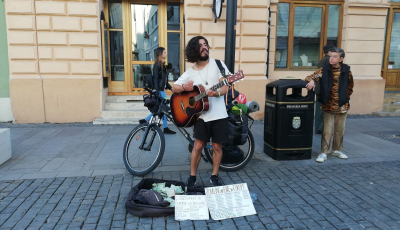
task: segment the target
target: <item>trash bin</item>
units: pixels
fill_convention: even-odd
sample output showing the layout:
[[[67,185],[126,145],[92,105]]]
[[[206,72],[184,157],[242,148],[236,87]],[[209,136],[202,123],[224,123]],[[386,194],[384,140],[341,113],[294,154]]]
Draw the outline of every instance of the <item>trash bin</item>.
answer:
[[[264,152],[272,158],[276,160],[292,160],[311,159],[313,133],[314,105],[314,98],[315,94],[313,90],[309,91],[305,87],[307,82],[300,80],[292,79],[288,80],[282,79],[270,83],[266,85],[265,113],[264,124]]]

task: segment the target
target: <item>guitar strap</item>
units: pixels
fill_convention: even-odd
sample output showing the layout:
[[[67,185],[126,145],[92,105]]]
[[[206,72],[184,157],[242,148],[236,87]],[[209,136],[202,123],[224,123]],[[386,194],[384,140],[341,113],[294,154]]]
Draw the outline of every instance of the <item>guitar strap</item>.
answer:
[[[223,77],[227,76],[226,75],[225,72],[225,68],[223,68],[223,67],[220,60],[219,59],[215,59],[217,65]]]
[[[217,65],[223,77],[226,77],[225,71],[225,67],[224,69],[223,67],[220,60],[219,59],[215,59]],[[232,89],[232,99],[234,96],[234,90],[233,83],[231,87]],[[227,96],[225,96],[226,105],[228,105]]]

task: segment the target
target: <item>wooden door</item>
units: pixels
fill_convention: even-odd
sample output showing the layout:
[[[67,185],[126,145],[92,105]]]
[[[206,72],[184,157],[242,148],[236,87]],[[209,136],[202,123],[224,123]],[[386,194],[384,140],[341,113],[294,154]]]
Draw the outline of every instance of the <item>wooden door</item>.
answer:
[[[390,91],[400,91],[400,6],[394,7],[392,6],[389,12],[388,19],[386,36],[385,51],[383,65],[383,78],[386,79],[385,86],[385,90]]]

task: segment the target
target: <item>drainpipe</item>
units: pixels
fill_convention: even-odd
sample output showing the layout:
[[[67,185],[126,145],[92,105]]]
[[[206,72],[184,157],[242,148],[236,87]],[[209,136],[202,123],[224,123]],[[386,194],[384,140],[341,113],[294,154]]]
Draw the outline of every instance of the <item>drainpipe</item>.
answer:
[[[267,38],[268,42],[267,49],[267,60],[266,64],[267,66],[266,71],[266,75],[264,75],[268,78],[267,79],[269,78],[269,68],[270,52],[270,35],[271,19],[271,11],[270,7],[271,1],[269,1],[268,12],[269,10],[268,25],[268,33]]]
[[[235,51],[236,31],[236,27],[237,5],[237,0],[227,0],[227,8],[226,25],[226,29],[225,50],[225,63],[227,67],[231,73],[234,73],[235,55]]]

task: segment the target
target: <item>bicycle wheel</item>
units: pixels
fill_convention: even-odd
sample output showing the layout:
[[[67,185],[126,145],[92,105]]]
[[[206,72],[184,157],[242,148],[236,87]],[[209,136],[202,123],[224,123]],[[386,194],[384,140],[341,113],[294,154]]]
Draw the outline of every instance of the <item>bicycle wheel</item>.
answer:
[[[223,144],[223,155],[220,166],[220,170],[230,172],[239,170],[245,167],[250,161],[254,153],[255,145],[253,135],[249,129],[246,143],[243,145],[235,145]],[[208,160],[212,163],[212,155],[213,151],[212,148],[205,148],[205,154]]]
[[[164,153],[165,147],[165,140],[164,135],[160,128],[155,124],[150,127],[147,137],[146,138],[145,132],[148,124],[140,124],[132,130],[126,140],[123,151],[123,159],[125,166],[130,173],[137,176],[142,176],[151,173],[158,165],[162,159]],[[146,139],[144,143],[143,149],[139,149],[140,145],[145,137]]]

